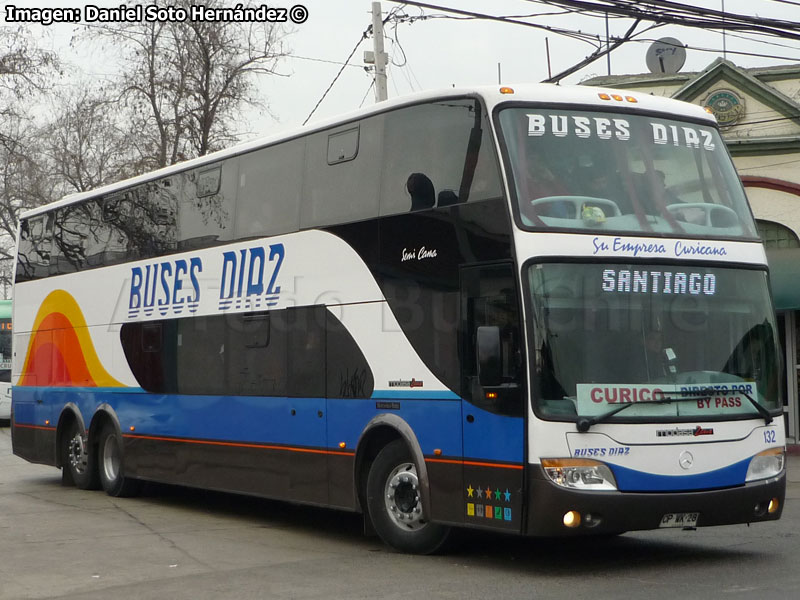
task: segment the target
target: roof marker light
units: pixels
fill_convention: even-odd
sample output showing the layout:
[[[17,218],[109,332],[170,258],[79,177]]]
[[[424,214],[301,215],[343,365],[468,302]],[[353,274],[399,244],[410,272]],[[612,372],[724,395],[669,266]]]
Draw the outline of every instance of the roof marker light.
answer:
[[[603,93],[599,93],[598,95],[601,100],[611,100],[611,96],[609,94]]]
[[[613,94],[612,97],[615,101],[623,101],[623,97],[621,95],[617,94]]]
[[[631,96],[627,96],[625,97],[626,101],[627,101],[631,103],[638,103],[638,101],[635,97]]]

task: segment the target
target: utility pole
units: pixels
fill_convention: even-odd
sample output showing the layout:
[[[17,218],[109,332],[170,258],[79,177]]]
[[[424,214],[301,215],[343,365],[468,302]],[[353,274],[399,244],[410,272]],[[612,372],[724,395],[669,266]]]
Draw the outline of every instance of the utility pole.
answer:
[[[380,2],[372,2],[372,23],[375,76],[375,90],[376,102],[384,101],[388,99],[387,86],[387,77],[386,72],[387,56],[384,50],[384,33]]]

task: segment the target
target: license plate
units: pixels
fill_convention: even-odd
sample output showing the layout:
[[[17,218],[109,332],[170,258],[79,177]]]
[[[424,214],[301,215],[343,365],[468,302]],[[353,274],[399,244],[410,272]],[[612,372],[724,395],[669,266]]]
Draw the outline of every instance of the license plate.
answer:
[[[659,527],[663,528],[686,527],[695,527],[699,516],[699,512],[686,512],[684,513],[667,513],[662,518]]]

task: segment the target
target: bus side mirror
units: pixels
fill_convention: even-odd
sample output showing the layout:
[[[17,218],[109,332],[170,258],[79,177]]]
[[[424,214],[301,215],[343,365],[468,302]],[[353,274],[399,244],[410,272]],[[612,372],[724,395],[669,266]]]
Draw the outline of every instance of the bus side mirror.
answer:
[[[479,326],[477,330],[476,342],[478,377],[480,385],[484,387],[488,387],[499,386],[502,382],[502,362],[500,330],[498,326]]]

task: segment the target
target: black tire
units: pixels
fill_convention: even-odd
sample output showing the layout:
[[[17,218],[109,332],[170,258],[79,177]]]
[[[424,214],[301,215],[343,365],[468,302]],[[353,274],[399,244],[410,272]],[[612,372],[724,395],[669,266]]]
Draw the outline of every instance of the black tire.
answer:
[[[424,513],[420,488],[416,468],[406,445],[402,440],[396,440],[383,448],[377,456],[370,469],[367,481],[367,508],[374,529],[385,543],[399,551],[417,554],[431,554],[440,549],[448,537],[450,529],[442,525],[428,522]]]
[[[115,497],[129,497],[138,493],[140,486],[140,481],[123,476],[123,450],[121,439],[114,427],[106,423],[101,430],[98,445],[97,462],[101,486],[108,495]]]
[[[61,440],[62,482],[66,485],[72,484],[80,489],[87,490],[99,489],[100,485],[96,461],[96,452],[89,442],[88,437],[80,427],[75,419],[71,419],[63,433]]]

